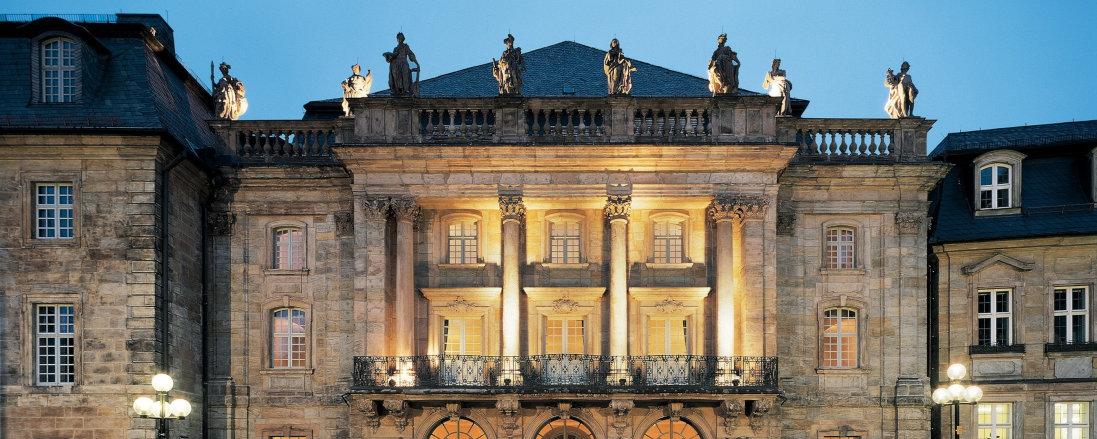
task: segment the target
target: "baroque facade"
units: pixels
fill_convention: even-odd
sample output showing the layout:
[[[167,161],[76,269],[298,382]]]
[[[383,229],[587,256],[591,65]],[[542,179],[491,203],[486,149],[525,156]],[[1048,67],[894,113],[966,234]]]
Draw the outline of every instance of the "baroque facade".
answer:
[[[2,144],[6,268],[3,277],[3,431],[10,436],[146,437],[154,424],[129,410],[154,372],[170,372],[196,410],[184,421],[171,421],[171,436],[226,438],[774,438],[920,438],[929,436],[931,421],[927,284],[928,194],[950,167],[926,157],[927,119],[801,119],[808,101],[788,99],[791,116],[777,116],[785,99],[743,90],[713,97],[705,80],[636,61],[631,96],[608,96],[602,81],[574,81],[602,74],[603,50],[566,42],[528,52],[522,96],[496,96],[489,63],[414,84],[419,98],[378,93],[364,98],[339,99],[309,102],[304,120],[214,120],[212,96],[173,58],[170,28],[157,17],[120,14],[102,22],[50,18],[0,23],[5,52],[35,68],[5,72],[3,81],[23,95],[5,97]],[[568,75],[535,71],[538,66],[567,66]],[[65,418],[72,423],[42,424],[40,418]],[[111,82],[128,74],[141,80]],[[60,56],[62,69],[45,61]]]

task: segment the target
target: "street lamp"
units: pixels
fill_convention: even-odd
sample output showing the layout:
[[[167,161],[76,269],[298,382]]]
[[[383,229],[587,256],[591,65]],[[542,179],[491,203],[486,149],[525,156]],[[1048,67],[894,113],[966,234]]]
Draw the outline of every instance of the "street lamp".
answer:
[[[932,401],[943,406],[950,405],[954,406],[953,414],[955,439],[961,438],[962,428],[959,421],[960,411],[960,404],[977,404],[983,395],[982,389],[975,385],[964,386],[960,381],[966,376],[967,370],[962,364],[952,364],[947,370],[947,374],[950,380],[950,384],[946,386],[942,386],[938,388],[932,393]]]
[[[168,403],[168,393],[173,387],[173,379],[166,374],[160,373],[153,377],[151,383],[157,394],[155,400],[148,397],[138,397],[133,404],[133,409],[140,417],[157,419],[157,430],[159,438],[167,438],[167,419],[183,419],[190,414],[192,409],[190,403],[185,399],[177,398]]]

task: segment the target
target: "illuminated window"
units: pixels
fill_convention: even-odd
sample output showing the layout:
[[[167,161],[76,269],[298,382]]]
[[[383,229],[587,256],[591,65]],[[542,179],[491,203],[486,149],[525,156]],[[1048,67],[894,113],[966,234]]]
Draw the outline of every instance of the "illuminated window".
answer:
[[[1090,430],[1089,425],[1089,402],[1058,402],[1054,403],[1053,422],[1054,439],[1088,439]]]
[[[649,428],[644,434],[641,439],[700,439],[701,437],[697,430],[685,421],[668,419],[664,419],[657,422]]]
[[[307,335],[306,330],[307,324],[305,310],[293,308],[283,308],[273,311],[272,328],[272,351],[271,365],[275,368],[302,368],[306,366]]]
[[[57,103],[69,103],[76,102],[78,82],[77,57],[77,46],[73,40],[62,38],[53,38],[41,43],[41,63],[40,70],[41,78],[42,102]]]
[[[304,269],[304,256],[305,250],[304,233],[301,228],[293,227],[278,228],[274,230],[273,269]]]
[[[581,241],[580,237],[581,225],[578,221],[569,221],[555,221],[550,223],[550,261],[553,263],[580,263],[581,254],[580,249]]]
[[[60,305],[54,304],[36,306],[36,332],[35,337],[36,353],[36,383],[40,385],[60,385],[73,384],[75,374],[74,309],[73,305],[67,304]]]
[[[443,320],[442,335],[445,355],[482,355],[482,338],[483,326],[482,319],[478,318],[452,318]]]
[[[1053,292],[1053,328],[1054,334],[1053,343],[1083,343],[1088,341],[1088,287],[1082,286],[1075,286],[1071,287],[1056,287]]]
[[[977,405],[978,429],[976,438],[984,438],[1012,439],[1012,404],[1008,403],[981,403]]]
[[[470,264],[478,262],[478,222],[474,221],[461,221],[448,224],[448,263],[453,264]]]
[[[857,354],[858,330],[857,311],[849,308],[831,308],[825,310],[823,314],[823,367],[834,368],[857,368]]]
[[[653,261],[656,263],[680,263],[685,261],[684,255],[683,236],[683,222],[679,220],[659,220],[654,223],[653,228],[654,233],[653,248]]]
[[[649,321],[648,334],[648,355],[683,355],[688,354],[688,327],[686,319],[679,317],[651,317]]]
[[[487,436],[481,427],[474,422],[464,418],[459,418],[456,420],[447,420],[438,425],[430,434],[429,439],[485,439]]]
[[[845,227],[831,227],[826,230],[826,267],[832,269],[845,269],[854,268],[855,258],[855,233],[853,228]]]
[[[574,419],[556,419],[542,427],[538,432],[534,439],[593,439],[594,437],[590,429],[586,425],[579,421]]]
[[[582,319],[551,318],[546,321],[545,348],[545,354],[585,354],[585,323]]]
[[[1012,167],[1008,165],[998,163],[982,167],[979,173],[979,205],[980,209],[994,209],[1007,208],[1011,207],[1012,194],[1011,171]]]
[[[1010,290],[982,290],[977,292],[977,309],[978,313],[977,330],[977,344],[983,346],[1006,346],[1011,344],[1011,317]]]
[[[35,238],[40,239],[73,239],[74,204],[73,185],[66,183],[46,183],[36,185],[35,212]]]

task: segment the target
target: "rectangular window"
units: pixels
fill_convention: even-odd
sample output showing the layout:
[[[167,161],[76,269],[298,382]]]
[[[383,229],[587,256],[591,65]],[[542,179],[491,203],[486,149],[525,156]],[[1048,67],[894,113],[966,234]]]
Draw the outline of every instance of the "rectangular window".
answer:
[[[287,308],[277,310],[273,313],[272,330],[272,368],[299,368],[306,367],[306,314],[304,310]]]
[[[683,230],[682,223],[678,222],[664,221],[659,221],[654,224],[654,251],[653,258],[655,263],[679,263],[684,262],[683,249]]]
[[[299,270],[304,268],[304,255],[305,247],[303,230],[300,228],[293,227],[291,228],[279,228],[274,231],[274,253],[273,268],[278,269],[295,269]]]
[[[451,223],[448,228],[448,263],[453,264],[470,264],[478,262],[477,222],[473,221],[461,222]]]
[[[1011,344],[1011,290],[983,290],[978,292],[977,299],[978,320],[977,325],[977,344],[981,346],[1007,346]]]
[[[1089,402],[1058,402],[1054,403],[1053,424],[1054,439],[1088,439],[1090,430],[1089,425]]]
[[[39,239],[73,239],[73,221],[74,217],[73,198],[73,185],[68,183],[45,183],[36,185],[35,212],[35,237]]]
[[[557,318],[555,319],[548,319],[546,323],[545,346],[545,354],[585,354],[585,325],[583,320],[579,319]]]
[[[826,235],[826,267],[832,269],[847,269],[854,268],[854,230],[850,228],[841,227],[827,228]]]
[[[443,343],[445,355],[482,355],[483,322],[481,318],[452,318],[443,320]]]
[[[1082,286],[1072,286],[1070,287],[1056,287],[1053,292],[1053,343],[1067,344],[1072,343],[1083,343],[1089,341],[1088,306],[1088,287]]]
[[[51,304],[49,305],[36,305],[36,313],[36,382],[40,385],[58,385],[73,384],[75,373],[74,310],[73,304]]]
[[[840,368],[852,368],[857,367],[857,310],[846,308],[832,308],[824,311],[823,328],[823,367]]]
[[[976,437],[983,438],[1012,439],[1012,403],[981,403],[977,405],[977,416],[978,420],[977,433]]]
[[[648,355],[688,355],[688,328],[686,319],[679,317],[653,317],[649,320],[648,337]]]
[[[550,258],[552,263],[580,263],[580,224],[577,222],[570,221],[568,222],[552,222],[550,228]]]

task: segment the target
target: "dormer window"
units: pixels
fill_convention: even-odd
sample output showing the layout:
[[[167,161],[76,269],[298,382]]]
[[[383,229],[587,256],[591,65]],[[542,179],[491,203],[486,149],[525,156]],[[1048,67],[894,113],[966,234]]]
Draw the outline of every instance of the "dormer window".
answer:
[[[975,214],[980,215],[1012,214],[1019,213],[1021,205],[1021,193],[1022,161],[1026,156],[1016,151],[1006,150],[989,151],[973,160],[974,179],[973,190]]]
[[[41,101],[49,103],[70,103],[77,102],[79,74],[77,63],[77,45],[73,40],[66,38],[54,38],[43,41],[40,46],[41,54],[40,74],[41,78]]]

